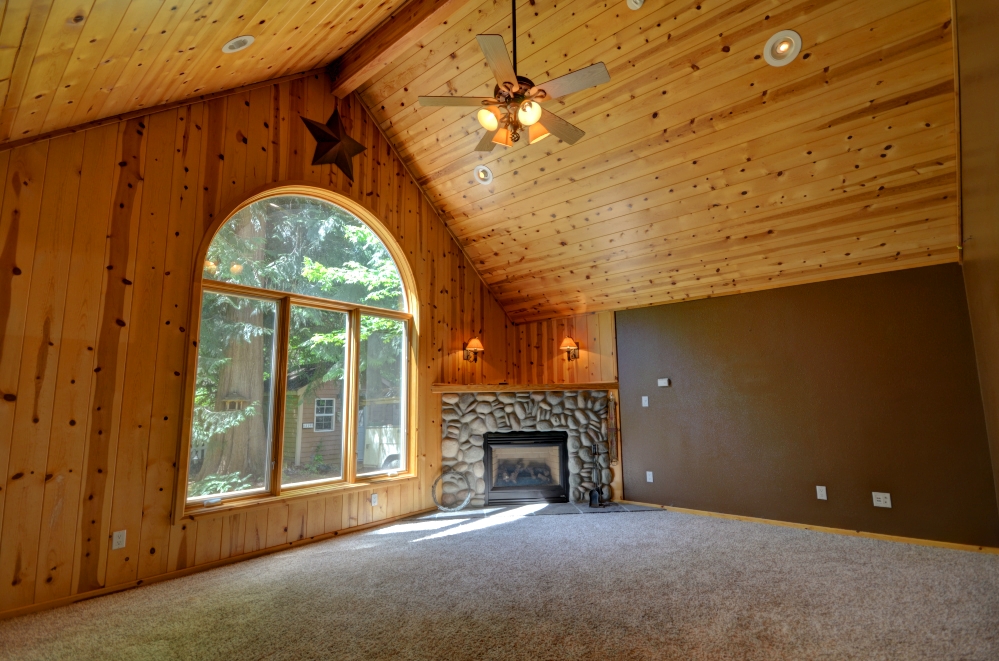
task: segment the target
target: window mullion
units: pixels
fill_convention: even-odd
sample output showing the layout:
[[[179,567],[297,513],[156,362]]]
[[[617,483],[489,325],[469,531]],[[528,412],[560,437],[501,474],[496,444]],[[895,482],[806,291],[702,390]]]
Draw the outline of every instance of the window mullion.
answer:
[[[276,361],[273,372],[274,385],[273,389],[274,395],[273,410],[274,427],[272,431],[271,448],[271,492],[274,496],[281,494],[281,475],[284,446],[285,411],[287,400],[287,371],[290,333],[291,301],[289,297],[285,297],[280,301]]]
[[[354,309],[349,314],[348,319],[349,335],[348,352],[346,366],[345,382],[347,393],[344,404],[344,431],[345,437],[344,464],[343,468],[344,478],[348,483],[356,482],[356,449],[358,424],[360,353],[360,310]]]

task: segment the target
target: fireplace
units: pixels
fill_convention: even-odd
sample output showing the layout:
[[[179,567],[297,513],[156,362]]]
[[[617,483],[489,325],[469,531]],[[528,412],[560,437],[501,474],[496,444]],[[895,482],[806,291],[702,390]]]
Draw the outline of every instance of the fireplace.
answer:
[[[518,431],[514,432],[488,432],[484,434],[485,494],[485,504],[506,504],[536,502],[569,502],[568,434],[564,431]]]

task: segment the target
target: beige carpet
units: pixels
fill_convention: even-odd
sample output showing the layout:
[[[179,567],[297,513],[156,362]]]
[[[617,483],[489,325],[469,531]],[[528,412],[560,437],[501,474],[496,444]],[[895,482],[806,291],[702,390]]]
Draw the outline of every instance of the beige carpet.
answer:
[[[662,659],[999,659],[999,556],[944,550],[658,511],[527,517],[523,508],[472,519],[463,516],[422,519],[371,532],[355,534],[199,574],[0,623],[0,659],[140,660],[198,659]]]

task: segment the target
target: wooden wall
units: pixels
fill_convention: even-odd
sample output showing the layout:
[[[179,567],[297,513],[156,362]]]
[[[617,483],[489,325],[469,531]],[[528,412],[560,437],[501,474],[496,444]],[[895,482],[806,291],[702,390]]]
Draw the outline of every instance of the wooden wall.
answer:
[[[515,327],[510,323],[356,97],[338,103],[323,78],[307,77],[24,145],[0,154],[0,414],[0,613],[77,598],[116,586],[131,585],[173,572],[430,507],[429,487],[439,467],[439,398],[430,394],[430,383],[526,382],[604,380],[616,371],[612,359],[592,357],[596,346],[613,346],[613,318],[593,315]],[[364,204],[391,229],[405,250],[420,286],[418,478],[379,488],[379,507],[369,506],[371,488],[316,496],[170,524],[184,385],[190,294],[198,246],[217,215],[268,183],[304,180],[347,195]],[[339,171],[310,165],[314,144],[298,115],[324,121],[338,104],[351,134],[369,148],[354,161],[356,182],[352,185]],[[556,350],[564,329],[579,338],[585,359],[568,366]],[[487,347],[486,359],[474,365],[461,360],[461,344],[478,334]],[[110,551],[110,532],[127,529],[127,547]]]
[[[501,331],[497,325],[486,325],[486,332],[482,339],[486,349],[480,358],[483,379],[472,380],[468,383],[559,384],[606,382],[617,381],[617,357],[614,312],[595,312],[519,324],[507,323],[504,329],[505,337],[495,337]],[[574,338],[580,348],[578,360],[568,361],[564,353],[557,349],[566,336]],[[452,378],[448,383],[463,383]],[[492,343],[495,338],[501,340],[498,345]]]

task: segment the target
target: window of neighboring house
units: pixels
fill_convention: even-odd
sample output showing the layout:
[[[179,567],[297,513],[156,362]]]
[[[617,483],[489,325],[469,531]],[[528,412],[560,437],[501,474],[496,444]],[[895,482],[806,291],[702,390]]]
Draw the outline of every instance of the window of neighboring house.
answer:
[[[315,404],[315,418],[314,431],[318,432],[325,431],[332,431],[335,425],[335,399],[316,399]]]
[[[208,499],[278,494],[284,489],[327,483],[344,484],[407,471],[409,362],[412,319],[398,266],[385,244],[369,225],[343,207],[318,197],[297,194],[263,197],[239,209],[220,228],[210,243],[204,262],[187,474],[187,499],[190,504]],[[312,424],[306,423],[310,399],[315,410]],[[310,427],[319,434],[301,433]]]

